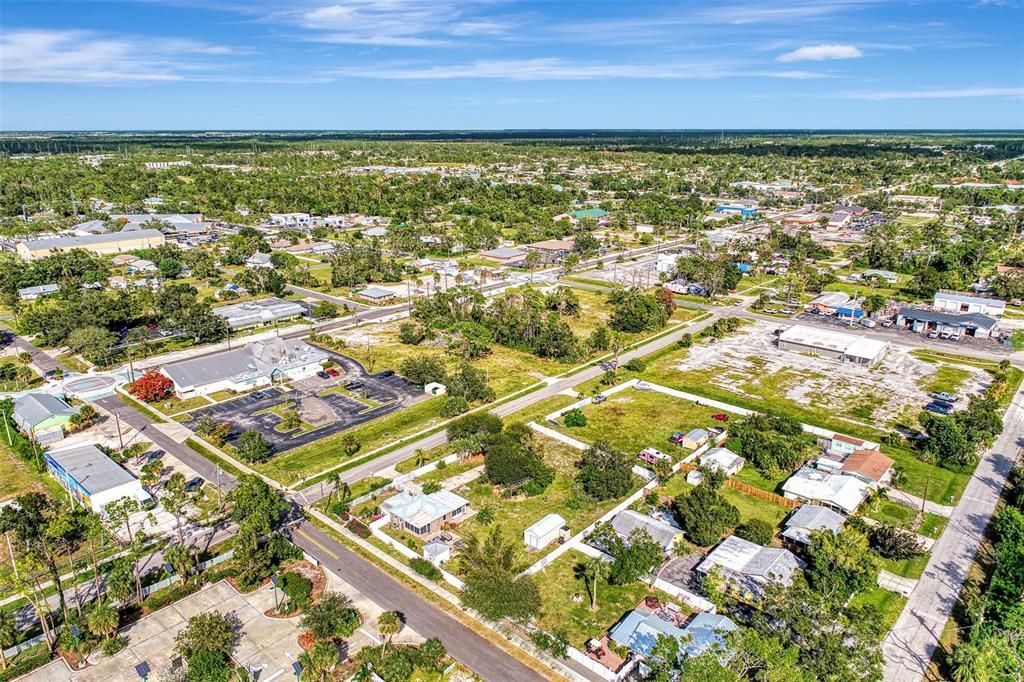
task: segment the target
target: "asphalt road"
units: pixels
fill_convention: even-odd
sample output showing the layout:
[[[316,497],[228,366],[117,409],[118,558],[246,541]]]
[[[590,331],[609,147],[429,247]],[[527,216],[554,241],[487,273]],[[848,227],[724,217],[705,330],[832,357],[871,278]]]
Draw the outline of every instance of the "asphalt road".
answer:
[[[325,567],[340,576],[362,594],[366,595],[384,609],[397,611],[408,626],[425,637],[437,637],[452,656],[472,671],[486,680],[516,682],[541,681],[545,678],[394,579],[379,568],[357,554],[349,550],[308,522],[304,522],[292,529],[292,542],[320,561]]]
[[[236,484],[235,478],[183,444],[180,444],[156,428],[147,416],[122,400],[116,395],[97,399],[95,402],[107,411],[118,416],[118,418],[135,429],[145,438],[170,455],[184,463],[203,477],[206,481],[215,485],[219,483],[224,492],[232,490]]]
[[[931,557],[922,576],[895,624],[883,642],[883,651],[886,661],[883,678],[889,682],[917,682],[923,678],[938,644],[942,631],[958,600],[960,591],[994,511],[1004,485],[1024,442],[1024,390],[1016,395],[1004,418],[1004,430],[992,449],[985,453],[971,478],[942,535],[932,548]]]

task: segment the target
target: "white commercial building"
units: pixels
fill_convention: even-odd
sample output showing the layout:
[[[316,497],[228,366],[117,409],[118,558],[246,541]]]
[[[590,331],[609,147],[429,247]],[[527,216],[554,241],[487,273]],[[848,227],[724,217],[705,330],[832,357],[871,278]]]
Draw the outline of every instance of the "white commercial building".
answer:
[[[151,498],[134,476],[108,457],[94,445],[89,444],[64,450],[45,452],[44,459],[48,470],[74,499],[98,514],[102,514],[107,505],[127,496],[140,503],[148,502]]]
[[[812,354],[847,362],[868,366],[872,366],[882,359],[890,346],[888,342],[851,334],[800,325],[793,325],[778,336],[778,345],[780,349]]]
[[[163,366],[160,370],[174,382],[175,394],[182,399],[209,394],[222,390],[239,392],[270,385],[278,381],[298,380],[315,376],[329,356],[324,352],[301,341],[276,338],[271,340],[252,342],[243,347],[180,361]]]
[[[939,291],[934,296],[933,307],[943,311],[960,314],[979,313],[994,317],[1001,317],[1005,312],[1006,302],[1002,300],[993,298],[976,296],[952,291]]]

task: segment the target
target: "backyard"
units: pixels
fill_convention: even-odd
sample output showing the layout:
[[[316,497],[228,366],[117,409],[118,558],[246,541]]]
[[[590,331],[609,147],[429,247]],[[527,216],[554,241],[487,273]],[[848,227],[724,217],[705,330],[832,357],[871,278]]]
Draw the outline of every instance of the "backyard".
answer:
[[[645,582],[636,582],[619,586],[602,581],[598,587],[597,610],[591,610],[590,585],[579,570],[579,566],[586,563],[590,557],[574,549],[560,557],[536,575],[544,610],[537,622],[538,626],[550,632],[563,630],[571,645],[583,649],[588,640],[600,637],[647,596],[655,595],[663,602],[678,602],[663,592],[650,588]],[[685,605],[680,605],[685,613]]]

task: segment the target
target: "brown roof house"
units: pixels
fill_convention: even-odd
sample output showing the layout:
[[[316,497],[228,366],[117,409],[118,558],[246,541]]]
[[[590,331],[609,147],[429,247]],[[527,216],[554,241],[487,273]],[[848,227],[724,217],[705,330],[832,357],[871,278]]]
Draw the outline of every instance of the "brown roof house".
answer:
[[[846,458],[839,470],[841,474],[854,476],[868,484],[887,485],[892,479],[894,461],[889,457],[876,450],[861,449],[854,452]]]

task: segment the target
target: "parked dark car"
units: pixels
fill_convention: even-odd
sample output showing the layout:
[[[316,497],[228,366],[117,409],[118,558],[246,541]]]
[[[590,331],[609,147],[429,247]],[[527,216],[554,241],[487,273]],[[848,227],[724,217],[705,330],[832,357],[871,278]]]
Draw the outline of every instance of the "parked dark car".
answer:
[[[392,370],[386,370],[382,372],[378,375],[378,376],[382,378],[386,378],[391,377],[395,375],[395,372]]]
[[[329,374],[325,371],[321,370],[316,373],[317,376],[322,379],[328,379],[330,378],[330,374]]]
[[[185,490],[190,493],[197,491],[203,485],[205,481],[202,477],[196,476],[187,483]]]
[[[949,408],[935,402],[931,402],[923,408],[928,411],[942,415],[948,415],[953,411]]]
[[[359,381],[351,381],[344,384],[344,388],[351,391],[360,389],[365,385]]]

